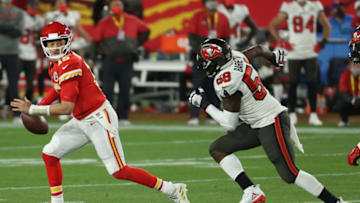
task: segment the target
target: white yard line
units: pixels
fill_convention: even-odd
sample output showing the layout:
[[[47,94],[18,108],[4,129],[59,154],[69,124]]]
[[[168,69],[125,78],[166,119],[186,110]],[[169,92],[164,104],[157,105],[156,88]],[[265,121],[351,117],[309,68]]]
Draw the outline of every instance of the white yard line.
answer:
[[[156,131],[203,131],[207,132],[209,131],[214,132],[212,131],[217,131],[226,132],[223,128],[219,126],[197,126],[177,125],[133,125],[129,126],[121,126],[118,131],[149,131],[147,130]],[[327,127],[297,127],[297,133],[308,133],[329,134],[360,134],[360,128],[347,128]],[[0,122],[0,128],[23,128],[23,125],[15,125],[10,122]],[[49,126],[51,128],[56,128],[60,127],[63,123],[50,123]]]
[[[118,183],[98,184],[85,184],[65,185],[62,187],[66,188],[74,188],[95,187],[106,187],[121,186],[138,185],[135,183],[129,182],[127,183]],[[23,190],[30,190],[47,189],[50,187],[48,186],[20,186],[18,187],[0,187],[0,191]],[[233,181],[229,178],[225,178],[223,179],[201,179],[195,180],[197,179],[183,180],[178,180],[175,182],[192,183],[197,183],[212,182],[216,182]],[[345,176],[359,176],[360,172],[356,172],[352,173],[347,173],[327,174],[314,174],[314,176],[319,177],[324,177]],[[251,179],[258,180],[281,179],[280,178],[279,176],[278,176],[268,176],[264,177],[254,177]]]
[[[214,167],[213,163],[213,159],[209,156],[207,157],[189,158],[157,159],[129,161],[128,162],[129,165],[139,167],[167,166],[189,166]],[[0,159],[0,167],[13,167],[32,166],[36,166],[43,165],[43,160],[40,158],[10,158],[6,159],[2,158],[4,159]],[[70,159],[65,158],[60,161],[64,165],[84,165],[88,164],[93,165],[98,165],[102,166],[102,163],[97,157],[95,158]],[[346,156],[346,153],[327,153],[319,154],[321,153],[307,154],[302,154],[298,153],[296,157],[337,157]],[[267,156],[264,154],[260,155],[248,155],[238,156],[239,160],[252,159],[267,159]]]

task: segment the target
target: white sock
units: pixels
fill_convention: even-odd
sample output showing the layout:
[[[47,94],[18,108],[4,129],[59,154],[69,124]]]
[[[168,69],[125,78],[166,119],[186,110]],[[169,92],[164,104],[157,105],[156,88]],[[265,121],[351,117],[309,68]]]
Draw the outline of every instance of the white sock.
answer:
[[[222,159],[219,164],[220,164],[221,167],[234,181],[240,173],[244,171],[242,165],[240,161],[234,154],[230,154]]]
[[[163,185],[160,191],[167,195],[169,195],[173,194],[173,193],[176,189],[176,188],[172,182],[167,181],[163,181]]]
[[[357,145],[360,150],[360,141]]]
[[[295,180],[295,184],[311,194],[316,197],[318,197],[324,188],[324,187],[315,177],[308,173],[304,171],[300,170]]]
[[[64,203],[64,201],[63,194],[62,194],[55,196],[51,196],[51,203]]]

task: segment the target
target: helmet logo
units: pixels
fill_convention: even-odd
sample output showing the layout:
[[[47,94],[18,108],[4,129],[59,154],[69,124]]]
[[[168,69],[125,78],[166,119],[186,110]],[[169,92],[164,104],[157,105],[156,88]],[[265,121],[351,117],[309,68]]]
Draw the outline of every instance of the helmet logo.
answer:
[[[221,47],[215,45],[211,45],[211,46],[206,47],[203,49],[201,51],[202,56],[205,60],[215,58],[213,57],[219,56],[223,56],[223,54],[221,52]]]
[[[353,33],[351,43],[356,43],[360,41],[360,32],[358,31],[357,31]]]

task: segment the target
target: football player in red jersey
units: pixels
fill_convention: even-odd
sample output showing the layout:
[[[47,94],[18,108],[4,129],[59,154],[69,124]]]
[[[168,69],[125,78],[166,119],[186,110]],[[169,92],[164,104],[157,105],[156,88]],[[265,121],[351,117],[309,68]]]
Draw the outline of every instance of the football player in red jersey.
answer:
[[[109,174],[118,179],[128,180],[153,188],[166,194],[176,203],[188,203],[185,184],[174,184],[152,175],[142,169],[131,167],[126,164],[122,147],[118,133],[118,119],[117,115],[99,87],[90,69],[81,57],[71,51],[71,44],[72,34],[70,29],[65,25],[58,22],[52,22],[44,27],[40,38],[42,47],[45,54],[51,61],[49,69],[49,74],[54,86],[38,105],[33,104],[28,100],[15,99],[10,103],[14,111],[23,112],[33,115],[62,115],[72,113],[74,117],[58,129],[53,136],[50,142],[43,149],[42,156],[46,167],[51,194],[51,203],[64,203],[62,183],[62,168],[59,160],[65,155],[80,148],[91,141],[95,147],[97,154],[104,164]],[[61,102],[57,104],[51,104],[59,98]]]

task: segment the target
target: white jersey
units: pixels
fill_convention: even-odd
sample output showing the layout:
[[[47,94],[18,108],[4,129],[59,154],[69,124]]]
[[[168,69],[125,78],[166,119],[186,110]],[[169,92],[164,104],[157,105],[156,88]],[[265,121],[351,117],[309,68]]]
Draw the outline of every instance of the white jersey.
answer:
[[[229,22],[230,27],[232,31],[231,35],[230,36],[230,45],[235,48],[236,44],[240,42],[241,34],[241,25],[245,18],[249,15],[249,11],[247,7],[247,6],[240,4],[235,4],[233,9],[230,11],[222,4],[220,4],[217,9],[220,12],[226,16]]]
[[[312,58],[317,56],[317,54],[314,50],[314,46],[316,45],[316,26],[319,12],[323,11],[323,7],[320,1],[307,1],[303,7],[299,5],[299,3],[295,1],[291,2],[285,2],[281,5],[280,12],[287,14],[287,20],[289,32],[289,41],[293,46],[293,50],[289,52],[287,58],[290,59],[305,59]]]
[[[221,71],[214,77],[214,88],[216,93],[220,100],[231,95],[232,95],[238,91],[242,93],[241,102],[239,112],[239,118],[244,122],[254,128],[262,128],[275,122],[275,117],[280,113],[287,109],[287,108],[281,105],[268,91],[262,84],[257,72],[256,71],[249,62],[245,55],[237,51],[232,51],[233,56],[233,60],[225,65]]]
[[[25,32],[19,39],[19,58],[23,60],[28,60],[32,61],[37,59],[37,53],[36,44],[38,44],[39,38],[38,38],[42,28],[44,25],[44,19],[38,15],[32,16],[31,16],[26,12],[24,10],[23,14],[24,18],[24,28]]]
[[[57,21],[62,23],[70,27],[73,33],[72,49],[75,50],[82,48],[87,45],[86,41],[80,36],[76,32],[75,28],[80,18],[80,16],[78,12],[76,11],[69,11],[69,9],[66,13],[66,14],[59,11],[47,12],[45,15],[46,24],[47,23],[51,23],[49,22]]]

